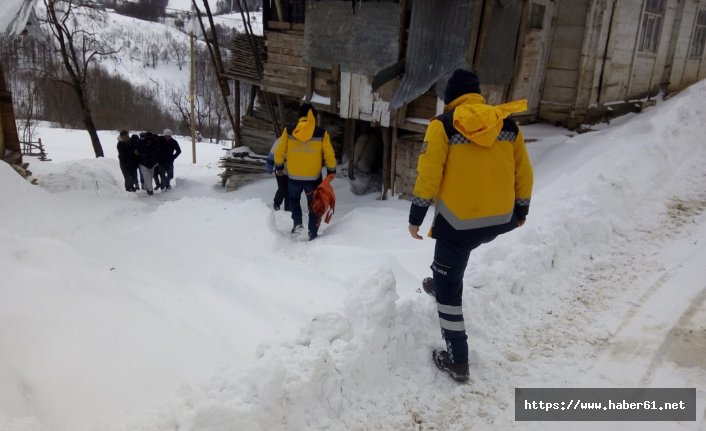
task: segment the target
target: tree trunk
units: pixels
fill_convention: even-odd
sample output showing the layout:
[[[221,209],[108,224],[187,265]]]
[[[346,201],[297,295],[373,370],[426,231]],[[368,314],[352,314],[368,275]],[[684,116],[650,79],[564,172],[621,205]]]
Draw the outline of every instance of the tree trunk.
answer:
[[[94,152],[96,158],[104,157],[104,153],[98,136],[97,131],[92,118],[90,110],[89,111],[87,108],[82,111],[84,124],[89,134]]]
[[[79,86],[73,86],[79,100],[81,107],[84,126],[89,134],[94,152],[96,158],[104,157],[104,153],[97,132],[96,127],[92,118],[92,114],[84,95],[83,89]]]

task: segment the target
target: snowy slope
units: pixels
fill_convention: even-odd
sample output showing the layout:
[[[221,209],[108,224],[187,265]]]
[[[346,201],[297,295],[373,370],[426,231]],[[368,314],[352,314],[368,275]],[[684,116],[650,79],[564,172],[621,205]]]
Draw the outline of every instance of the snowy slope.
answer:
[[[0,34],[7,32],[12,34],[16,34],[21,32],[31,12],[31,0],[3,0],[2,8],[0,10]]]
[[[103,42],[107,51],[119,51],[115,54],[96,58],[97,63],[104,69],[127,80],[135,85],[153,89],[163,106],[173,110],[170,95],[172,91],[187,92],[189,80],[189,30],[193,27],[196,38],[197,49],[206,50],[197,20],[187,21],[182,29],[177,28],[174,19],[167,17],[163,23],[146,21],[108,11],[85,8],[75,8],[76,25],[96,35],[97,39]],[[216,16],[214,20],[217,24],[240,32],[245,31],[241,15],[236,13]],[[252,12],[251,17],[251,25],[256,33],[261,34],[261,12]],[[170,14],[180,10],[189,11],[189,8],[173,7],[170,2]],[[177,59],[177,48],[184,59],[180,70]],[[210,61],[204,64],[197,62],[197,68],[211,67]],[[39,13],[44,15],[44,5],[38,4]],[[195,74],[202,74],[206,72],[197,69]],[[153,64],[153,58],[158,59]]]
[[[471,349],[471,384],[459,386],[431,366],[430,349],[441,345],[435,304],[418,290],[421,278],[428,275],[434,240],[413,241],[406,232],[408,202],[351,195],[343,178],[336,181],[337,214],[318,240],[304,243],[289,239],[290,219],[269,209],[276,185],[271,177],[226,195],[218,186],[216,162],[222,147],[199,143],[197,165],[191,165],[189,143],[180,138],[184,151],[176,166],[177,184],[171,192],[148,196],[123,193],[113,145],[104,160],[93,160],[83,132],[42,129],[40,133],[54,162],[30,165],[43,186],[31,187],[0,164],[0,201],[21,203],[0,206],[0,298],[0,351],[11,353],[0,355],[0,429],[25,430],[327,430],[372,429],[391,430],[546,429],[553,424],[514,422],[514,387],[558,387],[697,387],[697,421],[685,423],[555,424],[554,429],[703,429],[706,402],[704,276],[706,221],[706,154],[701,129],[706,120],[706,81],[650,110],[594,132],[576,136],[548,126],[526,126],[525,136],[539,140],[528,145],[535,167],[536,185],[527,225],[473,252],[465,278],[464,310]]]

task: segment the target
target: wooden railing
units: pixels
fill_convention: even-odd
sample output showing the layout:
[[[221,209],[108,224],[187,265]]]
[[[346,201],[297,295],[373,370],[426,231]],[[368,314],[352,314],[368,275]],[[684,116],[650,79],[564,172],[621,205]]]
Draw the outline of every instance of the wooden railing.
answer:
[[[20,145],[22,154],[26,156],[32,156],[37,157],[41,161],[52,161],[47,156],[42,143],[41,138],[36,141],[20,141]]]

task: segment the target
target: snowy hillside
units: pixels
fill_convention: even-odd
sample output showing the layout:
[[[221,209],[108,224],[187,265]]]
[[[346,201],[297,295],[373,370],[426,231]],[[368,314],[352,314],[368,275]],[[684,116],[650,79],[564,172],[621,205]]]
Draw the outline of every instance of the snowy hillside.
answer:
[[[170,108],[169,92],[174,89],[187,92],[189,80],[189,32],[192,28],[196,36],[199,49],[207,49],[202,41],[201,30],[196,19],[189,21],[187,15],[181,28],[177,27],[174,19],[168,18],[162,23],[145,21],[111,12],[86,9],[79,15],[81,28],[95,28],[101,40],[108,41],[109,45],[115,49],[120,49],[119,53],[99,60],[102,67],[138,85],[158,89],[157,93],[163,97],[162,104]],[[216,24],[242,33],[244,28],[240,14],[228,14],[215,17]],[[260,12],[251,14],[254,32],[261,31]],[[178,10],[190,11],[190,8],[175,8],[169,11],[174,14]],[[199,62],[198,67],[211,67],[210,62],[204,64]],[[198,70],[197,74],[204,74],[204,70]]]
[[[699,430],[706,426],[706,354],[706,269],[706,153],[702,130],[706,120],[706,81],[641,114],[623,118],[594,132],[574,136],[565,130],[539,125],[523,127],[535,169],[535,189],[527,225],[473,252],[465,277],[464,309],[471,353],[471,383],[460,386],[434,368],[429,351],[441,344],[435,303],[419,291],[421,278],[429,276],[434,240],[411,240],[407,231],[408,202],[352,195],[344,178],[336,179],[337,213],[315,242],[300,242],[289,239],[289,214],[270,210],[276,183],[271,176],[227,195],[217,184],[219,145],[198,144],[196,165],[191,165],[190,142],[177,137],[185,153],[177,160],[175,189],[152,196],[123,193],[114,144],[106,145],[106,159],[93,159],[83,131],[39,129],[53,163],[30,162],[41,187],[31,186],[0,163],[0,201],[16,203],[0,206],[0,391],[0,430],[26,431],[143,430],[411,430],[606,429]],[[697,422],[539,423],[514,421],[514,387],[697,387]],[[106,131],[100,138],[113,143],[115,137]]]

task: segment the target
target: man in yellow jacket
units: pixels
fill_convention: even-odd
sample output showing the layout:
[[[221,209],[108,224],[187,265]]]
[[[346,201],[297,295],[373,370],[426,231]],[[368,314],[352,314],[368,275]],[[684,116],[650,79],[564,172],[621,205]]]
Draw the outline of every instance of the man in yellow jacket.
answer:
[[[301,193],[306,192],[307,206],[311,205],[312,193],[321,182],[322,161],[324,163],[328,174],[336,174],[336,160],[334,151],[327,131],[316,124],[316,112],[312,105],[305,103],[300,107],[298,122],[285,128],[282,134],[274,155],[275,170],[277,175],[284,175],[284,163],[286,159],[289,179],[288,186],[288,194],[293,224],[292,234],[298,234],[303,228],[301,203]],[[310,210],[308,221],[308,236],[311,241],[318,236],[317,216]]]
[[[469,378],[467,338],[462,310],[463,276],[472,250],[502,234],[524,224],[529,209],[533,180],[533,172],[521,131],[515,122],[508,118],[510,114],[527,110],[527,101],[523,100],[496,106],[488,105],[480,94],[480,83],[476,73],[458,68],[448,82],[444,97],[445,112],[431,121],[427,129],[417,168],[418,173],[409,218],[409,232],[414,239],[421,239],[419,229],[430,205],[435,201],[435,212],[430,236],[436,240],[432,269],[433,277],[423,280],[423,290],[436,298],[440,325],[447,349],[434,349],[432,356],[436,366],[451,375],[456,381],[465,382]]]

